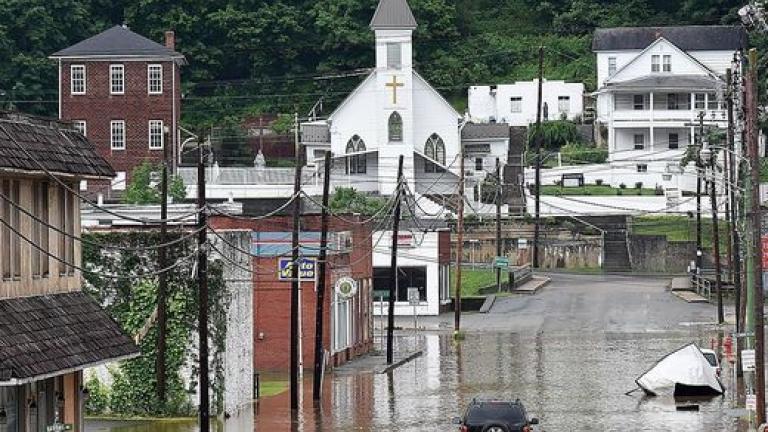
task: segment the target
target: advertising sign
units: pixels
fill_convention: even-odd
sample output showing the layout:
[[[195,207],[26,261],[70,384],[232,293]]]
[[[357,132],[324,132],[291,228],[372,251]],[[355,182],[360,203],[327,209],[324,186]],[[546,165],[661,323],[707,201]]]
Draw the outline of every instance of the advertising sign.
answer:
[[[301,258],[299,261],[299,279],[303,281],[314,281],[316,276],[316,259],[312,258]],[[284,281],[291,281],[293,275],[292,271],[293,263],[291,258],[286,257],[284,258],[280,258],[278,262],[278,266],[279,280]]]

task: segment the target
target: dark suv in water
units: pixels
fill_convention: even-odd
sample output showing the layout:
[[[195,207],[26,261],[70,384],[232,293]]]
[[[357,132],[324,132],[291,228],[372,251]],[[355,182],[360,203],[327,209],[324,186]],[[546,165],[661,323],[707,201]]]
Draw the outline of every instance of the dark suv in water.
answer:
[[[538,419],[534,418],[529,420],[523,404],[518,400],[512,402],[493,399],[483,399],[475,398],[468,406],[464,415],[453,419],[454,424],[460,425],[460,432],[533,432],[531,426],[539,423]]]

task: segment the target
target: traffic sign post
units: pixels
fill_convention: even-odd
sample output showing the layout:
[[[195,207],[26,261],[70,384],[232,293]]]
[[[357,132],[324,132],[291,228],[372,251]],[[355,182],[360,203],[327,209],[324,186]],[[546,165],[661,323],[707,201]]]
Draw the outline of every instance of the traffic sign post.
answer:
[[[409,303],[413,308],[414,320],[414,331],[417,331],[418,327],[418,323],[417,316],[418,312],[417,307],[420,303],[420,298],[419,289],[414,287],[409,287],[407,290],[408,299]]]
[[[744,349],[741,353],[742,367],[744,371],[754,372],[756,368],[755,357],[755,349]]]
[[[505,256],[496,256],[494,260],[494,267],[496,268],[505,269],[509,267],[509,262],[510,264],[509,258]]]

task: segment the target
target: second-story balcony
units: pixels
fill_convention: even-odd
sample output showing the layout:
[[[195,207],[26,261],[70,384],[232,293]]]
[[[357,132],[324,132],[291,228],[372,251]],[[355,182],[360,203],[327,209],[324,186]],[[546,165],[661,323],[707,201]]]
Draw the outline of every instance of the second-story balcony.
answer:
[[[719,80],[710,77],[698,76],[652,76],[628,81],[610,84],[606,88],[612,95],[611,106],[609,107],[611,120],[618,122],[648,123],[663,124],[698,121],[700,113],[704,113],[704,122],[727,122],[727,115]]]

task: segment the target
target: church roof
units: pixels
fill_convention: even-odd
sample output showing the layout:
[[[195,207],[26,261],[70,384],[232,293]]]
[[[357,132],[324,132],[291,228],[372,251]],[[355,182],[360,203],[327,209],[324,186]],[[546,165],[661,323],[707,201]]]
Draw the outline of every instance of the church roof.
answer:
[[[418,26],[416,20],[406,0],[380,0],[369,27],[374,30],[381,29],[414,29]]]
[[[133,56],[184,59],[183,55],[165,46],[136,33],[123,26],[115,26],[107,30],[82,41],[76,44],[52,54],[52,58],[65,57],[112,57]]]

